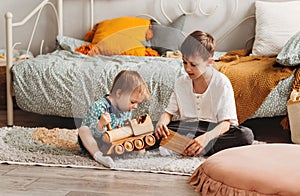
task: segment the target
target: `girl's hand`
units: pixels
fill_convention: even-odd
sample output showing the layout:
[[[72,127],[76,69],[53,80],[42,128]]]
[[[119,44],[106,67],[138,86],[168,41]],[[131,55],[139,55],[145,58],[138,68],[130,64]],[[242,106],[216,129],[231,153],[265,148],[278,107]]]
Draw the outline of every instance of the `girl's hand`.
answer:
[[[158,122],[155,129],[155,137],[158,139],[162,138],[160,137],[166,138],[168,137],[170,133],[167,127],[168,126],[162,123]]]
[[[109,113],[107,112],[106,112],[102,114],[101,115],[98,122],[97,126],[98,130],[103,130],[105,126],[106,126],[111,122],[111,118]]]
[[[204,135],[201,135],[192,140],[186,145],[183,155],[188,156],[195,156],[195,157],[199,155],[204,149],[209,142],[209,140],[206,136],[206,134],[202,134]]]

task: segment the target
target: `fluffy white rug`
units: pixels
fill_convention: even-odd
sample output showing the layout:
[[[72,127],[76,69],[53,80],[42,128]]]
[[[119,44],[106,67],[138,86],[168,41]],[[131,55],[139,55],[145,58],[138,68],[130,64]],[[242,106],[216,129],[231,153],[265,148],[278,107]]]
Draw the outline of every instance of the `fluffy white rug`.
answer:
[[[0,128],[0,163],[16,164],[39,165],[50,166],[73,167],[106,169],[88,156],[83,155],[78,148],[64,146],[60,147],[46,144],[36,140],[32,139],[32,134],[36,128],[28,128],[15,126],[13,127],[6,127]],[[184,175],[191,175],[195,169],[205,161],[205,158],[201,157],[193,158],[195,157],[186,157],[176,154],[169,156],[161,156],[157,150],[151,150],[153,151],[148,151],[144,154],[140,154],[130,153],[114,158],[115,164],[114,170],[121,170],[138,171],[173,174]],[[77,136],[77,132],[74,132],[74,136],[73,139],[69,137],[69,140],[74,140]]]

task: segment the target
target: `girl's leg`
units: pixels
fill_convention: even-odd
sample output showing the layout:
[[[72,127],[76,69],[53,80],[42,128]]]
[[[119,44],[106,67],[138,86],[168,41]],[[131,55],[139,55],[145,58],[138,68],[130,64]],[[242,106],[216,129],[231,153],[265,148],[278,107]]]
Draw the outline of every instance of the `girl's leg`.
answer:
[[[78,129],[78,135],[81,140],[82,143],[85,149],[92,155],[96,152],[99,151],[99,148],[97,143],[95,139],[92,134],[91,130],[87,126],[83,126]]]
[[[86,126],[85,126],[78,128],[79,143],[82,143],[84,147],[93,157],[96,161],[104,165],[105,166],[110,168],[113,167],[114,163],[111,157],[107,156],[103,156],[103,154],[99,149],[98,145],[95,139],[92,134],[91,130]]]

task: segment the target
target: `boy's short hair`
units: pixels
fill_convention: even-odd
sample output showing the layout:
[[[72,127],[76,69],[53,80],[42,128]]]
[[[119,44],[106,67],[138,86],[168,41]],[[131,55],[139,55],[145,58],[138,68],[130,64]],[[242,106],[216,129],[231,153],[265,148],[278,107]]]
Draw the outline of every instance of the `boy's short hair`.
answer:
[[[112,89],[111,87],[110,93],[112,96],[116,95],[117,90],[120,89],[123,93],[127,93],[130,95],[133,93],[137,93],[143,96],[145,98],[143,99],[149,100],[150,98],[150,92],[147,85],[141,75],[136,71],[127,70],[123,70],[118,73],[113,82]]]
[[[201,56],[204,60],[208,60],[208,58],[213,56],[215,49],[215,42],[213,36],[212,36],[209,34],[198,30],[191,33],[191,34],[187,36],[181,46],[181,51],[183,55],[183,56],[187,57],[197,55]]]

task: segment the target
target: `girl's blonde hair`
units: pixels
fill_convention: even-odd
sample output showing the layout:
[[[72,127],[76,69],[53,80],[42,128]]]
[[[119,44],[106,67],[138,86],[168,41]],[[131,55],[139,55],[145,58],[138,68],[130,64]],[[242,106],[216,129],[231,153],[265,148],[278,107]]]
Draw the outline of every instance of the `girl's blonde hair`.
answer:
[[[141,75],[136,71],[126,70],[121,70],[117,75],[114,80],[110,93],[113,96],[115,96],[118,89],[119,89],[123,92],[121,93],[128,93],[129,95],[137,93],[138,94],[143,96],[145,98],[143,99],[149,100],[150,98],[150,92],[147,85]]]

